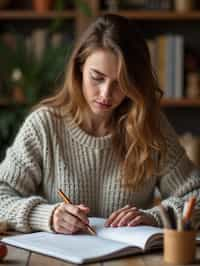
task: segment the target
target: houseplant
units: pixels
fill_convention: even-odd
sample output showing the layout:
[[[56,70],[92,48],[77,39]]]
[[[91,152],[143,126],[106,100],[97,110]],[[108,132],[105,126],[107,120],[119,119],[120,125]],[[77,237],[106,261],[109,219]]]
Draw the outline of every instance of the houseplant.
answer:
[[[72,44],[56,46],[48,45],[39,61],[37,60],[32,52],[27,52],[24,38],[17,35],[15,48],[11,47],[0,41],[0,59],[1,57],[0,71],[4,89],[6,93],[5,97],[9,98],[10,104],[1,109],[0,118],[0,160],[4,157],[6,148],[11,143],[19,128],[24,118],[27,114],[31,107],[41,99],[49,94],[58,83],[62,77],[62,74],[71,50]],[[21,87],[22,90],[25,97],[25,102],[20,104],[13,97],[13,89],[16,84],[16,80],[13,81],[13,72],[15,72],[20,70],[20,79],[17,80],[17,86]]]

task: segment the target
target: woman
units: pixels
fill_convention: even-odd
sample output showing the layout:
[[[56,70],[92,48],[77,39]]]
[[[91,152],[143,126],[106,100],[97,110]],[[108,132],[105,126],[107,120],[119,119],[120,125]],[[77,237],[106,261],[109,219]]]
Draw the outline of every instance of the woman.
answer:
[[[162,226],[159,209],[153,205],[154,188],[159,187],[163,200],[163,205],[173,210],[176,215],[182,211],[184,201],[192,195],[197,197],[197,205],[195,225],[198,226],[199,204],[199,172],[187,157],[184,150],[179,144],[175,133],[160,110],[161,91],[153,74],[147,45],[141,35],[130,20],[116,15],[106,15],[99,18],[88,28],[75,48],[70,59],[63,87],[56,95],[43,101],[37,109],[26,120],[18,134],[12,147],[8,149],[6,157],[0,166],[0,218],[6,218],[10,227],[19,231],[27,232],[36,230],[53,231],[66,234],[75,233],[86,229],[88,222],[88,216],[107,217],[106,226],[134,226],[142,224]],[[74,204],[62,204],[57,193],[59,189],[63,190]]]

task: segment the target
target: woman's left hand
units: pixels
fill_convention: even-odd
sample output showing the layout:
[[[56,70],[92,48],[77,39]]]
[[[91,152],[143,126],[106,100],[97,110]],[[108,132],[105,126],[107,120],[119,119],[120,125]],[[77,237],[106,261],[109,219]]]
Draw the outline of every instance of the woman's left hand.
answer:
[[[106,228],[107,227],[111,226],[112,227],[129,226],[146,225],[157,226],[155,218],[151,215],[141,211],[135,207],[131,207],[130,205],[126,205],[126,206],[112,213],[105,223]]]

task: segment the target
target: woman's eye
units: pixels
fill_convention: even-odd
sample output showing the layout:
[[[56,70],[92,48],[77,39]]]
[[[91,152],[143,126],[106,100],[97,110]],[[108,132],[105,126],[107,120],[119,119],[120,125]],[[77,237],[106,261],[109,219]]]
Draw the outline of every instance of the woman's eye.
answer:
[[[91,76],[92,80],[100,82],[104,80],[103,78],[98,76],[92,75]]]

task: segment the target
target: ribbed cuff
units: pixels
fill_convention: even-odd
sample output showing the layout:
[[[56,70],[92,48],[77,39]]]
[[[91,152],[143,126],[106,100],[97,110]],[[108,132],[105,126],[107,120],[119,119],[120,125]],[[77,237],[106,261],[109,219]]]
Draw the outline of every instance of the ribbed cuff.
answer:
[[[183,204],[184,204],[184,200],[182,198],[174,197],[169,197],[161,202],[163,206],[165,206],[167,208],[171,208],[173,211],[175,216],[177,217],[178,214],[182,212]],[[163,223],[160,215],[160,211],[158,207],[156,206],[152,208],[147,210],[141,210],[152,215],[155,219],[159,227],[163,227]]]
[[[16,230],[18,231],[27,233],[32,231],[32,228],[30,227],[29,220],[29,216],[32,209],[34,209],[34,207],[39,205],[42,204],[46,204],[46,202],[43,198],[36,196],[31,196],[33,197],[25,198],[15,201],[18,203],[19,207],[19,209],[17,209],[16,220]]]
[[[156,225],[159,227],[163,227],[163,225],[160,215],[159,208],[157,207],[152,208],[147,210],[141,210],[144,212],[154,217],[155,221],[156,221]]]
[[[47,204],[40,204],[33,208],[30,213],[29,218],[29,224],[32,230],[35,231],[45,231],[52,232],[51,221],[52,215],[55,209],[60,203],[58,203],[53,205]]]

